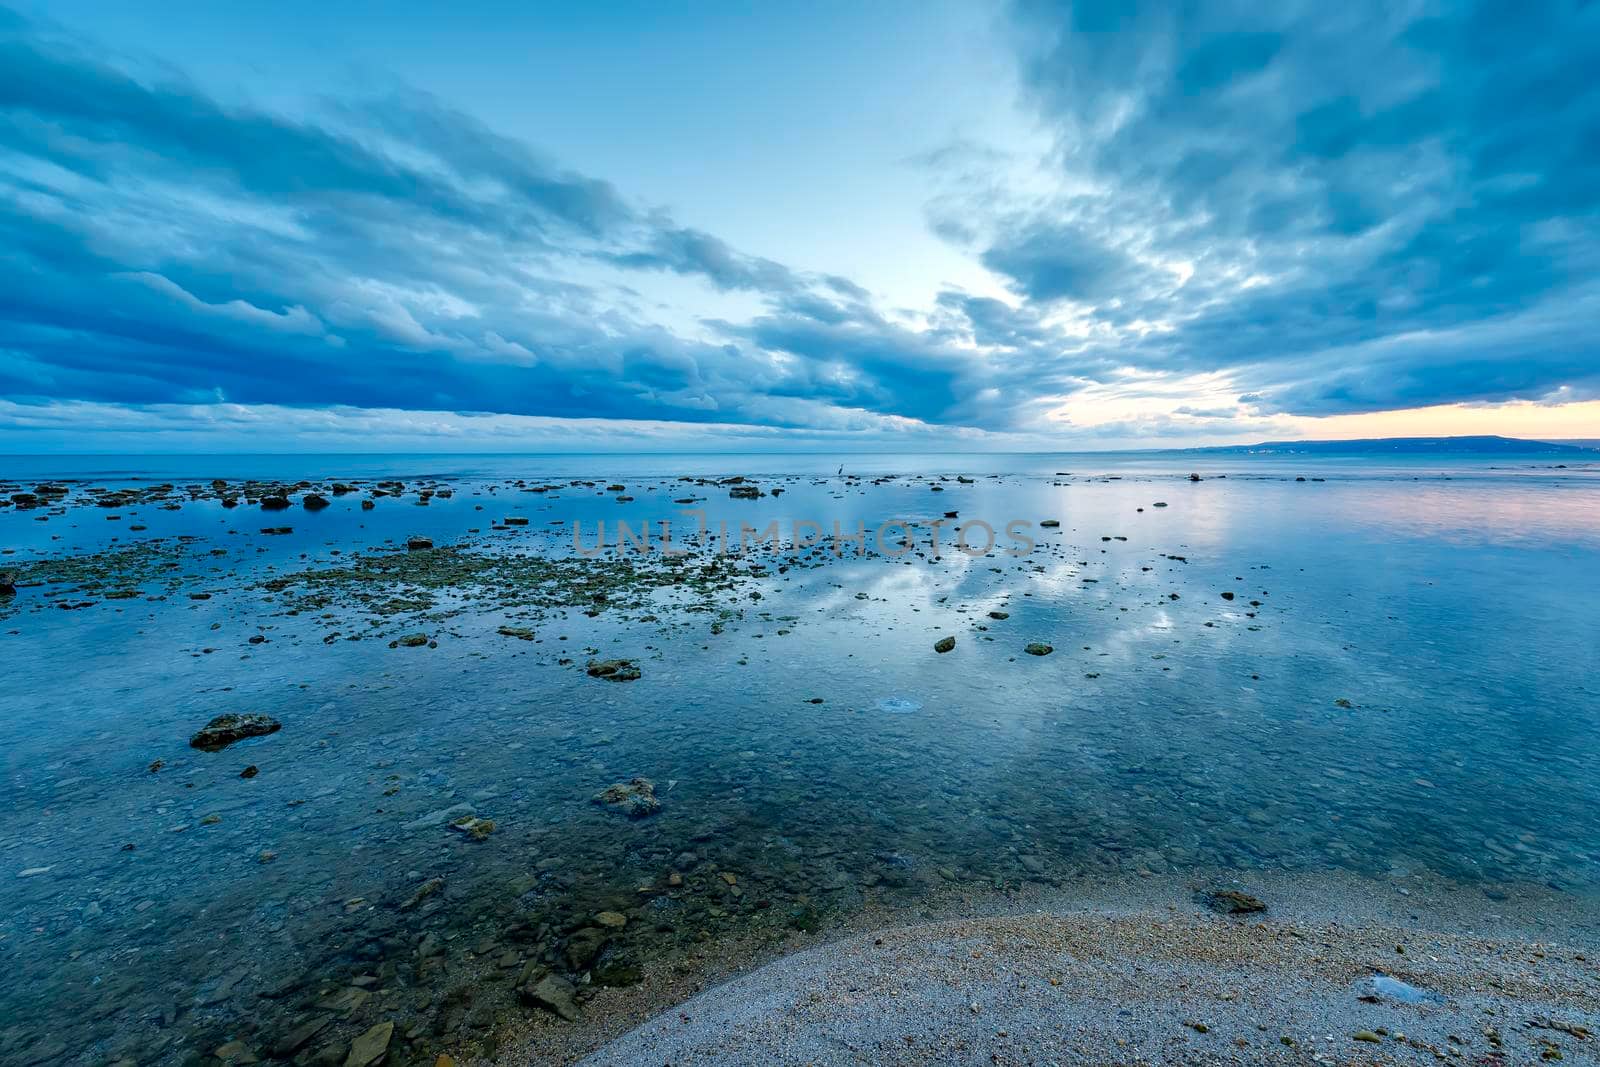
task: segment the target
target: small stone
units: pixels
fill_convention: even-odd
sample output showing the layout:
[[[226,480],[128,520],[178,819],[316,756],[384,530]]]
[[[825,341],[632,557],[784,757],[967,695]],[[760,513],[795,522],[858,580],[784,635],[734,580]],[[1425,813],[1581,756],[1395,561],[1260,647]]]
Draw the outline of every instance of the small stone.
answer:
[[[1352,1039],[1356,1041],[1370,1043],[1381,1043],[1382,1040],[1380,1036],[1369,1030],[1362,1030],[1352,1034]]]
[[[617,911],[601,911],[594,917],[597,924],[602,927],[613,929],[621,929],[627,925],[627,917]]]
[[[1263,912],[1267,910],[1267,905],[1257,898],[1235,890],[1212,890],[1202,895],[1202,901],[1218,913],[1235,915]]]
[[[408,551],[420,551],[432,549],[434,545],[433,541],[429,538],[420,536],[414,536],[407,539],[407,547]]]
[[[953,650],[956,642],[954,636],[947,636],[938,640],[934,645],[935,652],[941,654],[949,652]]]
[[[396,642],[399,646],[408,648],[425,646],[429,643],[429,639],[427,635],[419,632],[402,636]]]
[[[1033,642],[1024,647],[1024,652],[1030,655],[1037,656],[1043,656],[1051,654],[1054,651],[1053,646],[1043,643],[1037,642]]]

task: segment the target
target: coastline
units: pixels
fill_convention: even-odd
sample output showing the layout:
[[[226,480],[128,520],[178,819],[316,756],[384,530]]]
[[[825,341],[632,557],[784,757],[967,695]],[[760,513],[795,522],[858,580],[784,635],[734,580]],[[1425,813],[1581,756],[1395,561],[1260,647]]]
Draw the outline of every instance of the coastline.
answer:
[[[776,955],[729,944],[707,954],[731,972],[723,981],[674,1003],[685,983],[652,975],[632,990],[595,990],[580,1026],[538,1017],[501,1042],[496,1064],[658,1065],[920,1063],[1499,1063],[1600,1061],[1600,916],[1590,899],[1534,886],[1478,887],[1407,875],[1377,881],[1339,874],[1252,874],[1239,883],[1220,873],[1114,880],[1006,894],[953,893],[907,916],[862,914],[827,941]],[[1197,887],[1236,888],[1260,896],[1269,909],[1260,915],[1218,915],[1198,899]],[[1373,987],[1374,975],[1392,976],[1404,986]]]

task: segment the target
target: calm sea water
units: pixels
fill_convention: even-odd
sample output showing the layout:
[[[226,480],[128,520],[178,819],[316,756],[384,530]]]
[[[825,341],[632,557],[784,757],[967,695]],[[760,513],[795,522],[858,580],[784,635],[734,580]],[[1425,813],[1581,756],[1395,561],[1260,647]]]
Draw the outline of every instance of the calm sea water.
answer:
[[[429,1062],[438,1050],[487,1048],[530,969],[619,985],[695,943],[734,929],[817,930],[868,901],[907,907],[940,887],[1072,882],[1106,873],[1289,869],[1478,882],[1493,896],[1532,882],[1600,900],[1600,465],[1550,457],[1259,458],[1150,455],[100,457],[4,459],[0,480],[112,487],[250,479],[438,480],[452,497],[336,497],[325,511],[226,509],[217,501],[0,511],[0,569],[144,545],[169,547],[122,601],[67,583],[24,586],[0,612],[0,964],[0,1062],[175,1062],[238,1038],[264,1058],[300,1026],[328,1020],[292,1054],[337,1056],[350,1036],[385,1018],[399,1021],[390,1063]],[[467,594],[408,609],[403,588],[384,609],[338,597],[292,605],[266,583],[426,537],[485,553],[569,556],[571,522],[678,519],[691,495],[715,522],[878,526],[884,519],[1027,522],[1038,545],[1029,555],[941,553],[770,556],[704,613],[671,588],[656,591],[660,611],[617,612],[577,594],[565,610]],[[230,710],[271,714],[283,730],[212,754],[186,747],[195,728]],[[590,803],[597,790],[638,775],[654,781],[662,810],[635,821]],[[784,492],[744,501],[679,478],[732,475]],[[643,677],[618,684],[585,675],[589,658],[632,658]],[[470,811],[497,824],[484,842],[451,831],[443,814]],[[392,638],[415,630],[434,647],[390,648]],[[625,927],[591,925],[602,910],[623,915]],[[597,481],[534,495],[528,485]]]

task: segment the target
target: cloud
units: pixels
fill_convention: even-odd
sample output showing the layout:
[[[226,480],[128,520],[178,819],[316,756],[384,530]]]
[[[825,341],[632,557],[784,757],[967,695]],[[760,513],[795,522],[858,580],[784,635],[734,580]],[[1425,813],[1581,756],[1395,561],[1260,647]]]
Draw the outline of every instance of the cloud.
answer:
[[[1459,401],[1564,400],[1600,395],[1600,364],[1591,347],[1600,273],[1600,9],[1529,3],[1513,9],[1372,7],[1361,15],[1301,2],[1274,6],[1025,2],[1013,8],[1019,82],[1050,147],[1042,158],[968,139],[917,155],[912,166],[945,176],[927,207],[930,224],[994,275],[930,293],[923,308],[881,308],[868,280],[797,269],[685,224],[601,178],[579,173],[428,94],[405,88],[283,112],[220,101],[172,70],[120,56],[0,9],[0,394],[46,405],[110,405],[190,419],[221,397],[247,411],[339,410],[474,412],[514,419],[601,420],[841,434],[1058,434],[1060,411],[1108,396],[1148,411],[1117,423],[1159,436],[1285,414],[1321,416]],[[1172,394],[1202,380],[1207,396]]]
[[[1055,194],[966,204],[967,232],[988,239],[981,258],[1027,300],[1066,305],[1105,329],[1128,365],[1179,373],[1227,368],[1244,384],[1278,382],[1263,400],[1289,412],[1324,413],[1420,402],[1537,397],[1565,385],[1593,389],[1600,375],[1583,320],[1560,309],[1592,305],[1590,280],[1600,275],[1600,88],[1600,9],[1567,4],[1406,6],[1368,5],[1361,12],[1319,4],[1182,6],[1093,1],[1070,4],[1023,2],[1015,6],[1027,97],[1054,139]]]

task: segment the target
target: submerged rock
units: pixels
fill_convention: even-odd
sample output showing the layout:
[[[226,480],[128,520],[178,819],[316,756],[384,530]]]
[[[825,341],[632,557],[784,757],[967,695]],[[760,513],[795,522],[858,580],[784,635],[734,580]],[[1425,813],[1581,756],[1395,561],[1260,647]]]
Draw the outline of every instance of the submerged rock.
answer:
[[[390,1021],[375,1025],[355,1039],[344,1063],[344,1067],[369,1067],[383,1058],[387,1053],[394,1029],[394,1023]]]
[[[570,982],[557,976],[547,976],[535,985],[523,988],[522,995],[527,1002],[545,1009],[568,1021],[575,1021],[580,1017],[574,1000],[575,986]]]
[[[603,661],[590,661],[586,668],[587,674],[592,677],[621,682],[639,679],[643,675],[639,668],[633,661],[625,659],[615,659]]]
[[[218,751],[238,741],[251,737],[268,735],[281,729],[281,723],[268,716],[254,713],[234,714],[229,713],[215,717],[191,738],[190,746],[205,751]]]
[[[494,821],[480,818],[472,815],[466,815],[450,823],[451,828],[469,837],[475,841],[485,840],[496,828]]]
[[[594,795],[592,803],[623,812],[631,818],[640,818],[656,813],[660,808],[660,803],[655,794],[653,782],[640,776],[625,783],[616,783]]]
[[[938,640],[934,645],[934,651],[941,654],[949,652],[953,650],[956,642],[954,636],[947,636]]]
[[[1033,642],[1024,647],[1024,652],[1030,655],[1037,656],[1043,656],[1051,654],[1054,650],[1052,645],[1039,642]]]
[[[1213,910],[1223,914],[1242,914],[1266,912],[1267,905],[1257,898],[1236,890],[1212,890],[1201,894],[1201,900]]]
[[[421,551],[434,548],[434,544],[431,538],[419,536],[413,536],[407,539],[407,547],[408,551]]]

